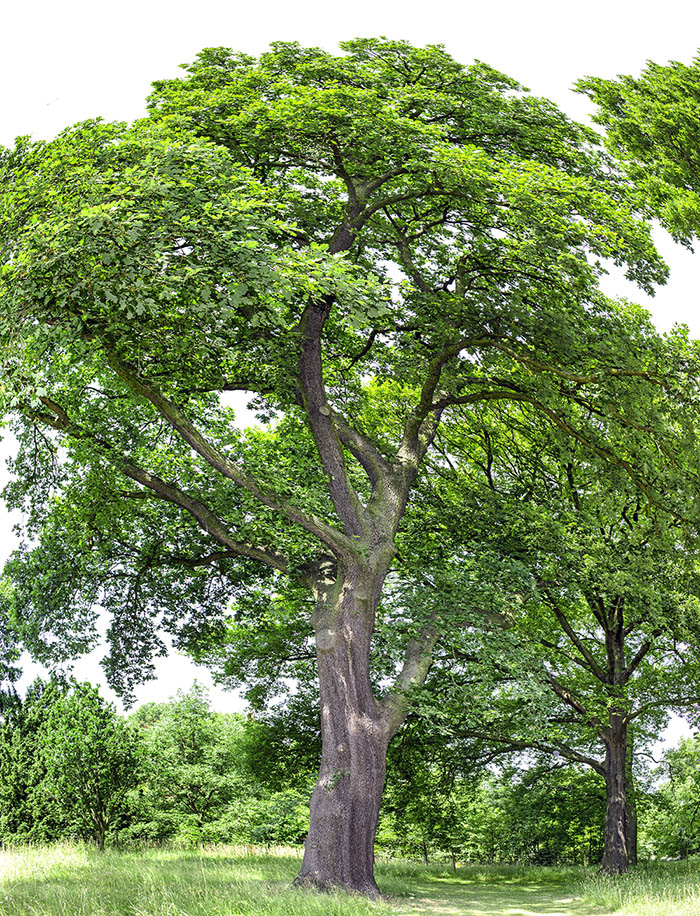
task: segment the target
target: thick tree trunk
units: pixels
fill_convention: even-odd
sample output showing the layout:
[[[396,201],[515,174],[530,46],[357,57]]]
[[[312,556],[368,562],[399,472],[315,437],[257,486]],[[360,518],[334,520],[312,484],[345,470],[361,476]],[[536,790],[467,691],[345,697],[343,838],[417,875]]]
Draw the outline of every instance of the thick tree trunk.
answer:
[[[622,874],[628,870],[629,857],[626,833],[626,727],[620,714],[612,713],[610,719],[611,723],[607,741],[605,766],[606,770],[606,815],[604,841],[604,853],[600,871],[610,874]]]
[[[379,890],[374,878],[374,842],[385,779],[387,747],[392,733],[373,694],[369,677],[369,649],[373,617],[368,611],[374,600],[373,589],[365,590],[354,584],[350,587],[345,582],[333,608],[319,601],[314,615],[321,707],[322,754],[319,776],[311,799],[310,824],[301,871],[294,882],[298,885],[326,889],[337,887],[377,897]],[[327,592],[322,596],[327,601],[331,597]]]

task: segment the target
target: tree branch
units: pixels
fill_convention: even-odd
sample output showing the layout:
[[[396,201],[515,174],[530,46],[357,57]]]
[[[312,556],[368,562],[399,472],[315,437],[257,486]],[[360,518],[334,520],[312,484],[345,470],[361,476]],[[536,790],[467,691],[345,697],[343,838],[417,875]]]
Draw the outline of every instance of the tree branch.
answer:
[[[374,490],[380,482],[384,482],[392,473],[391,466],[370,440],[353,427],[336,411],[332,410],[331,415],[341,442],[358,461],[366,473]]]
[[[437,416],[447,404],[455,403],[454,399],[445,399],[439,403],[434,403],[435,394],[440,382],[445,364],[466,348],[487,342],[485,337],[474,337],[462,338],[443,348],[430,362],[421,390],[419,402],[409,416],[405,425],[401,443],[397,453],[397,458],[400,464],[413,463],[417,464],[422,457],[437,429],[437,423],[432,424],[433,428],[426,430],[422,429],[424,421],[432,413]]]
[[[408,704],[408,692],[412,689],[423,685],[433,660],[433,650],[439,638],[439,632],[433,625],[428,625],[423,628],[418,636],[410,639],[407,646],[403,665],[393,685],[381,701],[382,719],[391,736],[396,732],[404,720]]]
[[[556,695],[585,719],[586,723],[605,741],[605,736],[604,732],[596,721],[589,713],[582,701],[566,688],[547,670],[546,675]]]
[[[289,571],[289,562],[284,555],[270,548],[264,548],[239,542],[232,537],[222,519],[203,503],[174,484],[168,483],[124,458],[120,450],[106,440],[88,433],[70,420],[65,410],[51,399],[45,397],[40,400],[50,410],[50,414],[31,412],[32,417],[40,420],[58,431],[63,432],[77,439],[87,440],[98,446],[108,457],[111,463],[131,479],[142,485],[162,499],[178,506],[189,513],[198,523],[201,528],[229,551],[238,556],[243,556],[258,560],[281,571]]]
[[[459,737],[476,738],[489,742],[505,744],[516,750],[526,750],[530,749],[537,750],[554,755],[558,754],[574,762],[582,763],[592,768],[602,776],[606,775],[604,764],[597,760],[581,753],[560,742],[554,742],[550,743],[524,739],[515,739],[501,734],[497,735],[486,731],[471,730],[459,733]]]
[[[299,525],[312,534],[333,551],[347,549],[347,542],[341,533],[316,516],[309,515],[287,501],[269,493],[242,467],[228,458],[209,440],[201,433],[176,405],[119,359],[113,350],[107,349],[108,363],[127,386],[135,393],[147,398],[191,448],[207,461],[209,465],[225,477],[246,489],[263,505],[283,515],[289,520]]]
[[[348,538],[361,537],[369,527],[367,514],[349,480],[338,431],[327,403],[322,369],[321,336],[331,309],[331,300],[326,298],[320,303],[312,301],[307,304],[300,323],[302,340],[299,367],[299,379],[302,397],[310,429],[325,472],[328,476],[328,487],[335,508],[342,521]]]
[[[604,669],[600,666],[591,652],[571,626],[568,620],[549,591],[544,587],[543,594],[547,603],[550,607],[561,627],[581,655],[586,664],[595,677],[603,683],[607,683],[609,679]]]
[[[648,639],[642,644],[637,652],[625,669],[623,671],[621,676],[623,684],[626,684],[641,662],[651,649],[653,644],[651,639]]]

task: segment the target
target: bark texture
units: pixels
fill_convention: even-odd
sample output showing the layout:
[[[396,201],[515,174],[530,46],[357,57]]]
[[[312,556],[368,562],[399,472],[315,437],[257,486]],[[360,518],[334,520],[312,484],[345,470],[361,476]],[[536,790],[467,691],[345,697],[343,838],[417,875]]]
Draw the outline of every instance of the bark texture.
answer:
[[[636,790],[632,766],[634,753],[633,740],[630,727],[628,728],[627,741],[626,796],[626,810],[625,823],[629,865],[634,866],[638,864],[638,823],[636,801]]]
[[[369,678],[369,654],[373,617],[366,605],[374,605],[374,596],[366,592],[373,584],[364,580],[330,585],[330,595],[321,589],[314,617],[321,705],[322,753],[320,771],[310,804],[310,825],[302,866],[295,884],[323,889],[338,887],[372,896],[380,894],[374,878],[374,842],[386,772],[386,755],[391,734],[383,710],[374,696]]]
[[[629,862],[626,817],[627,812],[626,793],[626,774],[627,744],[626,727],[623,716],[617,713],[612,713],[606,752],[606,814],[603,859],[601,865],[601,871],[608,874],[622,874],[628,870]]]

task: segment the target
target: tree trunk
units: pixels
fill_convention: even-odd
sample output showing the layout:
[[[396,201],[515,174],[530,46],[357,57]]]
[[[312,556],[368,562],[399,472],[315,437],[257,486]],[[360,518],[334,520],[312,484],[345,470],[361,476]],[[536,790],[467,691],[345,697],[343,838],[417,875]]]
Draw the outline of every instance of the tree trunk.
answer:
[[[632,769],[633,757],[633,743],[632,736],[628,733],[626,764],[626,806],[625,821],[629,863],[632,867],[638,864],[638,826],[636,802],[636,792]]]
[[[373,694],[369,676],[369,648],[374,614],[369,612],[376,590],[345,582],[338,588],[330,586],[321,593],[314,616],[321,710],[322,754],[319,776],[311,799],[309,828],[302,865],[294,884],[322,889],[340,888],[376,897],[380,893],[374,878],[374,844],[380,806],[385,781],[387,748],[392,733]],[[330,591],[337,594],[335,606],[330,606]]]
[[[620,714],[613,711],[610,717],[610,726],[606,744],[606,815],[604,841],[604,853],[600,871],[609,874],[621,874],[627,872],[629,861],[625,819],[626,809],[626,727]]]
[[[638,826],[636,804],[633,797],[627,800],[625,819],[626,836],[628,851],[628,864],[634,866],[638,864]]]

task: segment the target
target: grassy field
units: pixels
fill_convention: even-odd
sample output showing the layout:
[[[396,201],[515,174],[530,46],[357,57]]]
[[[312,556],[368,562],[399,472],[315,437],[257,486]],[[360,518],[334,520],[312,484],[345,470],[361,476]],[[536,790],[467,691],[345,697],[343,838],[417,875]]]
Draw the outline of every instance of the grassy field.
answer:
[[[445,869],[392,861],[378,864],[378,881],[388,899],[375,903],[345,895],[311,894],[292,890],[289,885],[300,861],[295,854],[264,855],[235,848],[222,847],[200,851],[154,850],[143,852],[105,852],[71,846],[0,851],[0,916],[416,916],[601,916],[700,916],[700,864],[659,866],[618,880],[603,879],[581,869],[466,866],[455,874]]]

